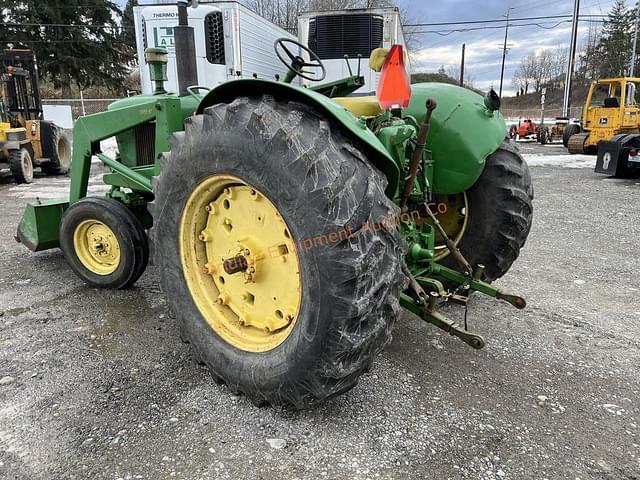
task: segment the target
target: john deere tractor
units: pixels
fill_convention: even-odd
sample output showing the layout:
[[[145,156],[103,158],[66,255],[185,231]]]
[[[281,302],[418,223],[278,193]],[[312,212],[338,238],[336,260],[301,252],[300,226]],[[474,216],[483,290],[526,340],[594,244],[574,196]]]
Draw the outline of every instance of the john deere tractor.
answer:
[[[155,86],[154,95],[131,97],[113,103],[107,112],[79,118],[74,129],[70,197],[27,204],[16,238],[34,251],[60,247],[72,270],[90,286],[115,289],[131,287],[146,269],[151,247],[167,301],[183,335],[216,379],[258,403],[306,408],[350,390],[389,341],[401,306],[477,349],[485,346],[485,339],[441,313],[440,306],[450,301],[466,305],[472,292],[480,292],[524,309],[526,301],[491,284],[506,273],[518,256],[531,227],[533,190],[527,165],[505,136],[506,127],[495,91],[484,97],[464,88],[436,83],[409,85],[402,46],[375,52],[370,66],[382,73],[375,97],[349,97],[363,80],[351,77],[324,85],[325,67],[313,51],[295,41],[280,38],[274,47],[288,69],[282,79],[249,78],[233,80],[210,89],[198,85],[191,28],[187,26],[187,2],[179,2],[175,41],[179,67],[179,93],[165,92],[167,50],[152,47],[145,52]],[[102,178],[111,189],[105,196],[86,196],[93,155],[113,170]],[[100,152],[100,141],[116,136],[120,153],[112,158]],[[306,89],[291,83],[299,75],[319,82]]]
[[[564,132],[563,143],[571,154],[598,154],[595,172],[621,177],[640,174],[640,109],[636,99],[636,91],[640,78],[617,77],[613,78],[601,79],[592,83],[583,110],[582,126],[576,124],[568,125]]]
[[[28,50],[5,50],[0,56],[0,164],[7,163],[16,183],[32,183],[34,167],[39,166],[46,175],[58,175],[67,173],[70,167],[71,157],[70,146],[63,129],[53,123],[43,119],[43,110],[39,90],[38,74],[34,54]]]

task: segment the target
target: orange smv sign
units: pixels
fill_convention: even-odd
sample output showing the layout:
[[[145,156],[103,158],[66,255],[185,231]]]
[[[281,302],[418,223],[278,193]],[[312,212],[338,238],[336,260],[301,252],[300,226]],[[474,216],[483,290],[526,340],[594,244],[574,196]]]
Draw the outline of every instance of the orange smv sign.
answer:
[[[387,109],[392,108],[407,107],[411,96],[410,80],[404,64],[404,54],[402,45],[397,44],[392,46],[385,60],[381,73],[380,80],[377,91],[377,98],[382,108]]]

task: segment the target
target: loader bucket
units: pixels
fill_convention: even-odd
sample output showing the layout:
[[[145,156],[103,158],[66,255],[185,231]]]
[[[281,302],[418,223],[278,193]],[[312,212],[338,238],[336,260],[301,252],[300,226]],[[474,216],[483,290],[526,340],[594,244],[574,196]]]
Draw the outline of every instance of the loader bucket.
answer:
[[[63,199],[54,199],[50,200],[39,200],[28,203],[24,214],[17,231],[16,240],[21,243],[34,252],[59,247],[59,226],[62,215],[68,206],[68,201]]]

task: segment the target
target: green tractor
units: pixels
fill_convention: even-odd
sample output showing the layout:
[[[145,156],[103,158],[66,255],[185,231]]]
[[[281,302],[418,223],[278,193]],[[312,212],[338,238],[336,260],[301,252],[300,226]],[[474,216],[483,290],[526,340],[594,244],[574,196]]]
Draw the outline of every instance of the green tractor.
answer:
[[[60,247],[72,269],[90,286],[117,289],[132,286],[145,270],[151,248],[168,304],[185,340],[191,343],[199,360],[206,364],[215,378],[257,403],[307,408],[351,389],[388,342],[401,306],[477,349],[485,345],[483,338],[442,314],[438,307],[449,301],[465,304],[474,290],[524,309],[525,301],[490,284],[506,273],[519,254],[531,227],[533,192],[528,167],[513,145],[505,140],[506,129],[495,91],[485,98],[461,87],[439,84],[409,85],[401,45],[372,55],[371,67],[382,72],[376,97],[349,97],[363,82],[358,76],[305,88],[291,83],[298,75],[322,81],[325,70],[319,58],[305,46],[284,38],[274,46],[289,70],[283,79],[240,78],[209,89],[198,86],[191,28],[187,26],[187,2],[181,2],[175,35],[180,92],[165,93],[167,53],[162,49],[148,49],[146,53],[156,93],[116,101],[106,112],[80,118],[74,128],[71,191],[67,199],[30,202],[19,226],[16,238],[33,251]],[[86,196],[92,155],[112,169],[103,178],[110,189],[106,196]],[[100,152],[100,141],[116,136],[119,152],[114,159]]]

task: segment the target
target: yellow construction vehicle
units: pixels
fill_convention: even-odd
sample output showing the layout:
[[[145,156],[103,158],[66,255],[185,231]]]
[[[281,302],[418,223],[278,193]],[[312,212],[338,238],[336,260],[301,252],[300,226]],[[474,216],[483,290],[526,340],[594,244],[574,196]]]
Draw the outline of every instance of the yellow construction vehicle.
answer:
[[[636,92],[640,79],[635,77],[603,78],[592,83],[583,110],[582,125],[569,125],[565,130],[563,141],[571,154],[598,154],[595,172],[618,176],[629,176],[640,172],[640,108],[636,100]]]
[[[63,129],[53,123],[44,120],[39,88],[37,69],[33,52],[26,50],[5,50],[0,56],[0,164],[7,163],[16,183],[30,183],[33,179],[34,166],[39,166],[44,173],[50,175],[66,174],[69,170],[71,157],[70,146]]]

